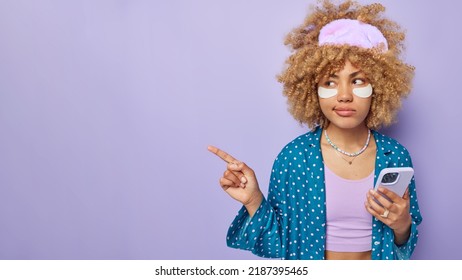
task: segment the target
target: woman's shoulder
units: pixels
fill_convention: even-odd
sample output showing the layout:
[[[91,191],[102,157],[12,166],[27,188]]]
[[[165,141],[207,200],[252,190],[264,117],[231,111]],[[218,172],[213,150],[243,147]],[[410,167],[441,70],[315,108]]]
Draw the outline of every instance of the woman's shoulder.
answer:
[[[381,150],[383,153],[388,154],[395,155],[399,157],[403,156],[406,157],[410,157],[409,150],[408,152],[407,148],[403,145],[397,140],[389,136],[388,136],[376,131],[373,131],[373,133],[377,147],[377,149]]]
[[[295,164],[299,164],[305,157],[306,154],[313,154],[320,153],[320,149],[319,149],[321,133],[322,129],[317,128],[304,134],[298,136],[284,146],[275,159],[275,163],[280,162],[290,162]]]
[[[292,176],[292,172],[299,173],[306,171],[306,166],[308,162],[314,166],[322,166],[322,159],[320,147],[321,128],[317,128],[313,130],[298,136],[284,146],[277,156],[274,162],[272,172],[274,176],[273,179],[281,179],[281,176],[287,175]]]
[[[319,145],[320,141],[321,133],[322,129],[317,127],[313,130],[306,133],[298,136],[291,141],[286,145],[284,147],[281,152],[282,153],[290,151],[297,151],[301,152],[303,151],[307,152],[309,148],[317,147]]]

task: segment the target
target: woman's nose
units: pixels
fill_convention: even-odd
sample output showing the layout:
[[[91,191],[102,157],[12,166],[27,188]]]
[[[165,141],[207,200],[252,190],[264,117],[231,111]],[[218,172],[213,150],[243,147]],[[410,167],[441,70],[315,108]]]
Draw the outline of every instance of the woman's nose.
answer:
[[[347,85],[339,85],[338,87],[338,91],[337,100],[340,102],[350,102],[353,100],[353,96],[352,87]]]

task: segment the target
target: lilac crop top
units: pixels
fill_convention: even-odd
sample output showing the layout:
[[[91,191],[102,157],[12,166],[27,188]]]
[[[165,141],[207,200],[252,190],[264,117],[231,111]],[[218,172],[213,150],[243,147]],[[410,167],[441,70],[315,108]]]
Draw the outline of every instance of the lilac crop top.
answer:
[[[373,187],[374,177],[374,171],[368,177],[358,180],[351,180],[345,179],[332,172],[325,164],[326,205],[327,226],[326,229],[326,250],[340,252],[363,252],[371,250],[372,232],[372,216],[366,210],[364,205],[367,193]]]

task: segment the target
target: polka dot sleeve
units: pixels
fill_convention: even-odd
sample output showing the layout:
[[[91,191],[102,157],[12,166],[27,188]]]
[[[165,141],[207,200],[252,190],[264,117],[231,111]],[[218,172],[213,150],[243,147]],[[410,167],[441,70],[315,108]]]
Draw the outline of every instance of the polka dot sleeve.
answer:
[[[324,258],[325,208],[324,190],[323,183],[324,179],[322,158],[320,154],[318,135],[308,133],[299,137],[284,147],[274,162],[271,173],[269,189],[267,199],[264,199],[254,216],[250,218],[245,208],[241,209],[229,228],[227,242],[230,247],[252,251],[256,255],[269,258],[296,259],[320,259]]]
[[[232,223],[228,231],[227,244],[229,247],[251,251],[258,256],[269,258],[281,258],[280,249],[280,228],[274,210],[265,198],[262,203],[252,218],[250,217],[245,207],[242,207],[238,214]]]
[[[417,201],[415,178],[413,176],[411,183],[409,187],[410,205],[410,212],[412,220],[411,229],[410,235],[408,241],[404,244],[398,246],[394,243],[394,250],[396,253],[395,258],[405,260],[410,259],[410,258],[417,244],[418,236],[418,231],[417,226],[422,222],[422,218],[420,212]],[[402,153],[404,156],[404,160],[400,162],[400,166],[406,166],[413,167],[412,161],[410,156],[407,150],[403,149]]]
[[[421,223],[422,219],[418,204],[416,189],[415,178],[413,177],[409,186],[410,204],[410,214],[412,219],[410,235],[407,242],[399,246],[394,243],[394,235],[393,230],[375,218],[373,220],[373,234],[372,259],[392,260],[393,259],[406,260],[410,258],[417,244],[418,238],[418,231],[417,226]],[[413,167],[411,157],[407,149],[395,140],[375,132],[374,135],[376,139],[377,145],[380,150],[377,157],[376,168],[376,177],[380,170],[386,167]]]

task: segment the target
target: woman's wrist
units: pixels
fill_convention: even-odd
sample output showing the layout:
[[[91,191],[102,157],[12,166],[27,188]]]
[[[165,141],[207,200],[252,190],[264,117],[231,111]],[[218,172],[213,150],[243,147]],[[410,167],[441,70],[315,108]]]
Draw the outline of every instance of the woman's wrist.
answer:
[[[258,193],[246,203],[243,205],[246,207],[247,211],[251,217],[252,217],[260,206],[262,202],[263,199],[263,195],[261,191],[258,191]]]
[[[395,240],[395,244],[399,246],[404,244],[408,241],[410,234],[411,230],[411,226],[412,220],[410,216],[409,217],[409,222],[406,224],[408,225],[401,228],[394,229]]]

